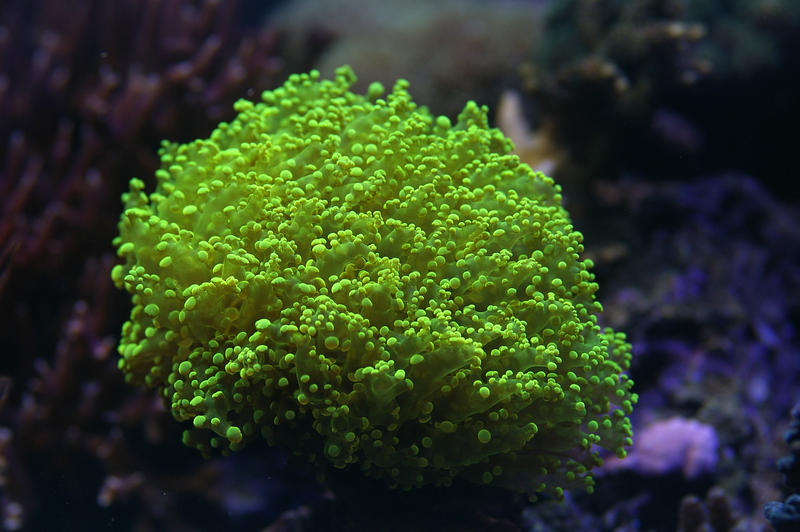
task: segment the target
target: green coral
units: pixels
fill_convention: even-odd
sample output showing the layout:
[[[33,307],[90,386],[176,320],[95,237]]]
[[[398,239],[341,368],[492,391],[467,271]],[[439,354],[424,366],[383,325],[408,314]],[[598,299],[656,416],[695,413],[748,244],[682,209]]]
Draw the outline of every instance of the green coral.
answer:
[[[112,270],[114,283],[132,294],[133,310],[122,331],[119,365],[129,381],[159,388],[177,420],[193,422],[183,441],[209,454],[212,448],[236,450],[258,436],[315,461],[340,468],[352,465],[394,487],[410,488],[431,483],[447,485],[457,476],[532,493],[561,494],[566,487],[593,487],[589,469],[599,462],[598,446],[623,456],[632,439],[628,414],[637,399],[625,374],[631,356],[623,334],[599,329],[590,260],[581,260],[582,236],[570,223],[557,184],[510,155],[511,143],[498,130],[487,127],[486,109],[469,102],[454,125],[444,116],[435,117],[412,102],[402,79],[385,99],[380,84],[372,84],[365,96],[348,92],[355,76],[345,66],[332,81],[319,81],[317,72],[292,76],[282,88],[262,94],[262,103],[237,102],[238,118],[220,125],[207,140],[163,145],[156,190],[147,196],[142,180],[132,178],[115,244],[125,262]]]

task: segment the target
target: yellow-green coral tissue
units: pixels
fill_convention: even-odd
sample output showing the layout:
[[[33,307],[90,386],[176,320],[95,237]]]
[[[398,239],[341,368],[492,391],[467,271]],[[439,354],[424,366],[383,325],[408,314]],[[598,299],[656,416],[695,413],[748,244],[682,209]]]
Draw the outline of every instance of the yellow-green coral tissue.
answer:
[[[388,95],[375,83],[365,95],[349,92],[355,74],[343,66],[332,80],[320,80],[317,72],[292,76],[283,87],[262,93],[261,102],[238,101],[234,121],[220,124],[210,137],[185,144],[163,143],[156,188],[148,194],[141,179],[132,179],[115,241],[122,263],[113,269],[113,283],[131,294],[133,309],[122,331],[119,366],[130,382],[158,388],[176,419],[187,423],[183,441],[204,452],[237,450],[256,437],[337,469],[352,466],[392,487],[408,489],[428,484],[449,485],[455,476],[533,494],[541,492],[559,496],[570,487],[592,488],[591,468],[600,462],[600,448],[623,456],[632,439],[628,415],[636,399],[626,374],[631,353],[623,335],[597,326],[598,304],[590,260],[582,260],[583,243],[562,205],[559,185],[520,162],[507,138],[487,124],[486,110],[470,101],[454,122],[413,103],[402,79]]]

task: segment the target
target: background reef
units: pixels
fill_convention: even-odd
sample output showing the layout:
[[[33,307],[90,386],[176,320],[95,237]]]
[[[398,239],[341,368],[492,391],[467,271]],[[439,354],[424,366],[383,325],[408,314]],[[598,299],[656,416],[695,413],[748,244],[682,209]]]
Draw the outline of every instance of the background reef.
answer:
[[[800,399],[800,225],[794,151],[800,114],[800,4],[791,0],[465,0],[461,2],[137,0],[71,2],[7,0],[0,5],[0,372],[0,527],[5,529],[262,530],[769,530],[762,506],[771,501],[767,514],[778,531],[797,527],[797,419],[790,425],[790,410]],[[572,494],[562,503],[545,500],[533,505],[500,491],[464,485],[398,495],[346,474],[320,486],[312,471],[262,444],[232,456],[206,460],[180,442],[181,430],[156,395],[127,386],[117,368],[116,344],[130,304],[112,286],[109,273],[116,260],[111,244],[128,180],[136,175],[152,186],[159,141],[204,138],[220,121],[231,119],[236,98],[253,98],[283,82],[289,74],[319,67],[324,76],[341,63],[350,63],[362,81],[409,78],[414,99],[437,113],[454,115],[468,98],[491,107],[491,120],[513,138],[518,152],[532,167],[546,169],[564,188],[566,204],[595,264],[606,325],[627,332],[635,350],[631,375],[641,399],[632,419],[637,440],[629,459],[606,461],[594,495]]]

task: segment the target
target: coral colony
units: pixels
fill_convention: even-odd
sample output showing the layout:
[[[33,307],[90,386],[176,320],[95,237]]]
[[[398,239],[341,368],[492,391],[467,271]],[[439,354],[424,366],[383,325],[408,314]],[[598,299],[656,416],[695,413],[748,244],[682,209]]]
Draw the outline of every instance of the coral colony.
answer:
[[[591,261],[581,259],[582,240],[561,204],[560,186],[512,156],[510,143],[498,130],[487,127],[486,110],[469,101],[455,123],[413,104],[402,79],[385,98],[382,85],[373,82],[365,96],[348,91],[356,76],[344,66],[332,81],[321,81],[317,72],[292,76],[282,88],[262,93],[262,102],[237,101],[238,118],[219,125],[209,138],[185,144],[163,143],[157,189],[147,196],[142,180],[132,178],[115,243],[124,262],[112,271],[114,283],[132,294],[133,309],[121,335],[119,365],[131,382],[159,388],[176,419],[191,422],[183,441],[207,454],[213,449],[236,450],[258,436],[322,465],[358,468],[366,475],[404,489],[430,484],[449,485],[456,476],[526,492],[562,496],[564,487],[592,488],[591,468],[601,462],[600,447],[624,457],[633,435],[628,417],[637,398],[624,371],[629,367],[630,349],[623,334],[599,328]]]

